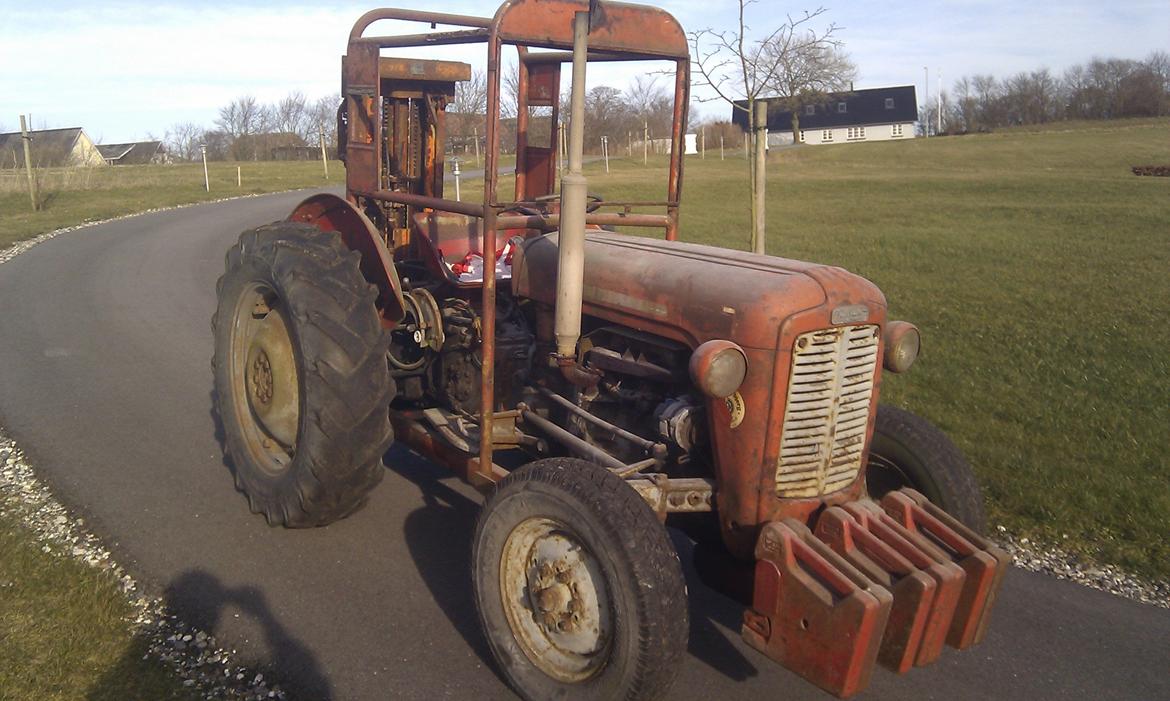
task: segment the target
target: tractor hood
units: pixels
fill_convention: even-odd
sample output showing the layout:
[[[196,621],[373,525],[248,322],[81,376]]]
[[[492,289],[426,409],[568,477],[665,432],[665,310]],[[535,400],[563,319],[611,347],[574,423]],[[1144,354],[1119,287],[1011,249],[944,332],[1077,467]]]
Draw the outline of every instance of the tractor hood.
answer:
[[[781,322],[797,313],[826,304],[833,308],[863,305],[884,318],[885,301],[880,291],[870,282],[840,268],[702,245],[638,237],[608,232],[589,232],[585,240],[583,313],[684,342],[692,347],[715,338],[731,340],[746,348],[776,349]],[[526,241],[514,259],[512,286],[514,295],[551,305],[555,302],[559,250],[556,232]]]

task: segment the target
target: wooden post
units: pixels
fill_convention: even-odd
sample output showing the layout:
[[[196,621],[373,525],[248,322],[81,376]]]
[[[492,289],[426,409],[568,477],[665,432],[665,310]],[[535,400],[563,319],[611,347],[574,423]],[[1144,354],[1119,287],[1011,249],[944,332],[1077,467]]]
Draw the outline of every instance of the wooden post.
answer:
[[[37,185],[33,170],[31,159],[31,150],[30,143],[32,138],[28,131],[25,115],[20,115],[20,123],[25,164],[29,186],[30,202],[34,211],[39,210],[39,197]]]
[[[644,165],[648,164],[648,142],[649,138],[648,125],[648,121],[644,120],[644,127],[643,150],[643,157]]]
[[[705,135],[706,131],[704,126],[700,132],[700,149],[701,159],[705,159]]]
[[[324,172],[324,179],[328,180],[329,176],[328,171],[328,165],[325,140],[324,128],[322,124],[319,128],[319,141]]]
[[[477,167],[480,167],[481,164],[478,137],[478,126],[473,127],[473,135],[474,149]]]
[[[754,106],[755,110],[754,136],[756,141],[753,185],[754,189],[753,199],[755,200],[753,228],[753,252],[761,254],[765,254],[765,229],[766,157],[767,103],[761,100],[756,102]]]
[[[242,170],[240,166],[237,166],[237,188],[242,187]]]
[[[206,155],[206,144],[200,144],[205,180],[205,190],[210,193],[209,176]]]
[[[720,138],[720,149],[721,161],[725,160],[724,143],[724,137],[721,133]]]

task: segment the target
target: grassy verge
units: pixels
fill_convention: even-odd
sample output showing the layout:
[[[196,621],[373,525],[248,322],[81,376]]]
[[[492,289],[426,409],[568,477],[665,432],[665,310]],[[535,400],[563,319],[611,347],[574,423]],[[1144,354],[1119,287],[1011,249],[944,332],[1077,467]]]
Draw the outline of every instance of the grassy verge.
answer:
[[[321,162],[254,162],[209,164],[210,191],[205,190],[202,165],[185,163],[165,166],[125,166],[77,169],[51,169],[40,173],[43,207],[35,212],[31,210],[24,171],[0,171],[0,247],[59,228],[151,209],[244,195],[343,184],[345,169],[336,161],[329,164],[329,179],[324,179]],[[237,166],[241,183],[237,186]]]
[[[946,430],[970,457],[982,481],[993,522],[1146,575],[1170,578],[1170,540],[1165,537],[1170,508],[1170,352],[1170,179],[1133,176],[1130,165],[1170,163],[1169,120],[1161,119],[936,139],[788,149],[774,153],[769,162],[768,253],[840,265],[876,281],[889,299],[892,316],[916,322],[924,333],[924,356],[910,373],[885,382],[884,398],[930,418]],[[691,241],[746,249],[749,229],[746,165],[741,157],[721,161],[711,155],[687,159],[680,238]],[[591,163],[590,189],[610,199],[660,199],[665,191],[664,161],[650,175],[640,162],[615,161],[608,176]]]
[[[144,661],[146,643],[128,632],[126,620],[132,612],[112,575],[67,557],[45,553],[37,540],[0,502],[0,700],[45,699],[54,700],[122,701],[128,699],[195,699],[199,697],[184,687],[175,675],[153,658]]]

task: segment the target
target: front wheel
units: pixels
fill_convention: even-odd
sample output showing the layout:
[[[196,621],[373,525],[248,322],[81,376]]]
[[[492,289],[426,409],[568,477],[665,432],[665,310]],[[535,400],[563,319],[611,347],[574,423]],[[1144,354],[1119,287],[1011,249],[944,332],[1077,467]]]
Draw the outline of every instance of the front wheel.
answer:
[[[986,524],[981,492],[970,465],[963,454],[943,432],[922,417],[893,406],[879,404],[866,474],[866,484],[870,498],[879,499],[886,493],[903,487],[910,487],[920,492],[941,508],[978,533],[984,533]]]
[[[384,473],[382,457],[393,437],[387,411],[396,387],[386,364],[387,341],[374,302],[378,291],[360,275],[357,254],[347,251],[337,236],[303,224],[280,222],[244,233],[226,256],[225,272],[217,284],[218,307],[212,323],[215,340],[213,363],[217,411],[238,489],[247,495],[252,511],[264,514],[269,523],[297,527],[324,525],[357,510]]]
[[[552,458],[525,465],[503,480],[482,508],[473,543],[473,577],[479,616],[495,658],[512,687],[525,699],[654,699],[665,695],[686,646],[689,629],[685,584],[679,560],[664,529],[646,503],[623,480],[595,464],[576,459]]]

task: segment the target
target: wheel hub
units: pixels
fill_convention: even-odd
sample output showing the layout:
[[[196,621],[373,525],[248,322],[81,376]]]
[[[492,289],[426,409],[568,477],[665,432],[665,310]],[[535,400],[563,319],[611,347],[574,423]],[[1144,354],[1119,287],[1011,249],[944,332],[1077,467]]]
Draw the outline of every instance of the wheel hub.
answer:
[[[264,283],[256,282],[244,290],[236,310],[232,344],[232,362],[237,406],[245,425],[245,433],[254,453],[273,473],[285,469],[295,450],[299,428],[300,404],[300,388],[293,342],[280,300],[274,291]]]
[[[517,641],[531,660],[546,673],[559,680],[570,682],[580,681],[594,675],[604,664],[612,636],[609,592],[598,561],[579,540],[563,525],[545,518],[532,518],[513,529],[506,542],[501,572],[504,609]]]

